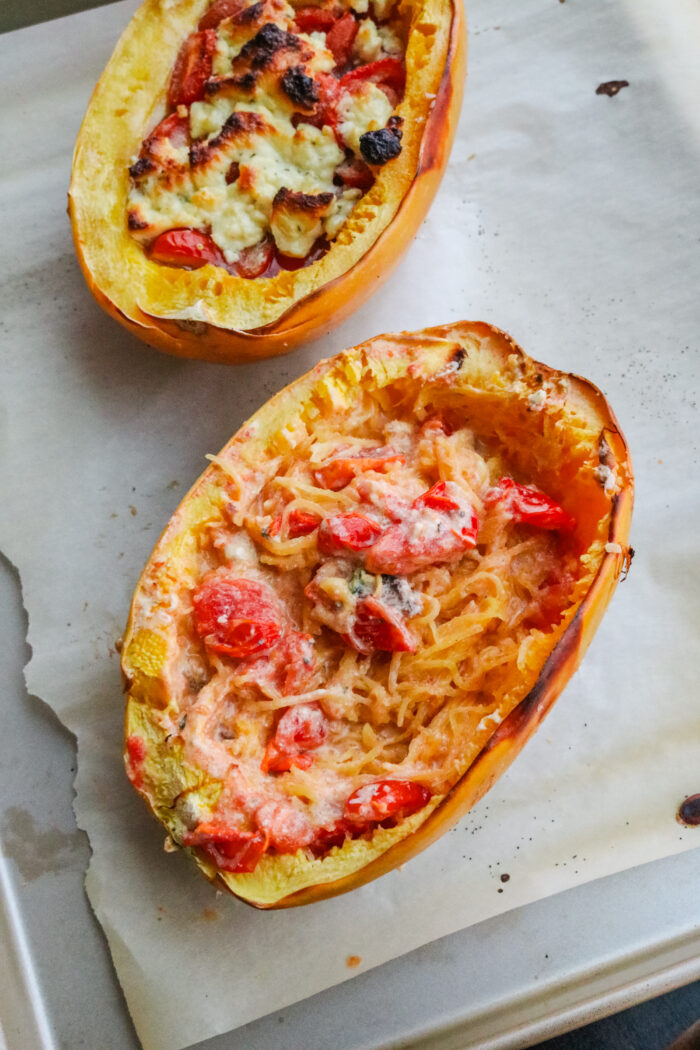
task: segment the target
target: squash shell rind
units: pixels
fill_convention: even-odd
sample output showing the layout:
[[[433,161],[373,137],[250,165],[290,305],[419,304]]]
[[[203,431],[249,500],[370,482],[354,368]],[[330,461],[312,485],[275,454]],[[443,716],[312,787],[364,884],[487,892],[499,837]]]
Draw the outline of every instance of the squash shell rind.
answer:
[[[530,359],[506,334],[488,324],[462,322],[414,333],[381,336],[320,364],[273,397],[234,436],[220,455],[237,443],[259,441],[261,433],[277,433],[279,428],[326,380],[331,384],[334,369],[344,368],[357,382],[358,370],[380,382],[402,373],[402,344],[415,354],[417,345],[451,341],[471,348],[478,343],[476,370],[518,386],[518,398],[540,389],[543,379],[561,391],[562,406],[570,406],[595,438],[598,461],[606,470],[615,469],[616,491],[609,497],[606,515],[600,519],[599,565],[579,604],[564,617],[559,635],[528,692],[486,739],[475,760],[447,794],[421,812],[410,833],[402,836],[398,825],[396,837],[381,854],[347,874],[287,893],[272,901],[237,889],[236,878],[217,871],[199,850],[190,851],[208,879],[261,909],[297,906],[343,893],[379,877],[421,851],[467,813],[498,779],[545,717],[579,664],[609,602],[620,575],[629,563],[630,553],[627,545],[633,504],[633,475],[628,449],[616,419],[602,393],[589,382],[575,375],[566,375]],[[191,522],[215,503],[215,485],[210,484],[215,467],[209,467],[188,493],[161,538],[136,590],[137,596],[154,557],[166,550],[169,533],[179,514]],[[127,732],[134,705],[163,705],[158,687],[144,693],[135,673],[143,669],[144,659],[129,660],[128,653],[139,633],[134,619],[135,597],[125,635],[123,665],[129,693],[127,705]],[[163,821],[163,809],[146,789],[140,792],[155,815]],[[156,669],[151,684],[161,686]],[[415,356],[416,369],[423,367]],[[149,639],[148,652],[155,650]]]
[[[97,85],[76,142],[68,204],[77,256],[87,283],[95,299],[113,317],[144,342],[174,355],[225,363],[239,363],[278,355],[327,332],[345,319],[386,280],[410,244],[430,206],[446,167],[461,107],[466,66],[466,31],[461,0],[404,0],[422,13],[429,26],[432,15],[438,23],[431,49],[424,32],[413,31],[426,52],[445,55],[439,68],[428,58],[425,86],[420,65],[415,74],[420,88],[411,95],[412,69],[408,62],[408,88],[398,112],[407,114],[404,142],[413,159],[380,169],[376,185],[384,187],[374,217],[345,244],[342,231],[325,257],[308,268],[274,278],[245,281],[209,264],[195,271],[179,271],[176,305],[167,289],[171,269],[151,262],[126,229],[127,170],[164,94],[165,85],[152,82],[163,70],[150,74],[144,51],[147,46],[174,60],[179,37],[165,25],[161,0],[145,0],[125,31]],[[190,29],[203,8],[203,0],[176,0],[167,6],[168,18],[175,18],[180,10],[191,13]],[[139,104],[144,119],[132,129],[123,130],[130,105]],[[242,324],[237,302],[244,300],[249,323]],[[358,258],[356,242],[365,244]]]

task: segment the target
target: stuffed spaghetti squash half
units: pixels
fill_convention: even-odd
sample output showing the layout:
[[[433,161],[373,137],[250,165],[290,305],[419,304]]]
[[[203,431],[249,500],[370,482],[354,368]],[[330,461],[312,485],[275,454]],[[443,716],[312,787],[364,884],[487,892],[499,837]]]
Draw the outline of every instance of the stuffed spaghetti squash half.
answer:
[[[76,144],[69,200],[76,250],[89,286],[102,306],[143,340],[175,354],[231,362],[280,354],[338,323],[371,294],[387,276],[412,239],[429,206],[447,161],[461,102],[465,65],[465,36],[460,0],[275,0],[146,0],[128,26],[94,93]]]
[[[266,403],[215,457],[174,514],[139,580],[124,641],[123,666],[127,687],[125,762],[131,782],[167,830],[166,847],[188,849],[207,876],[262,909],[305,903],[348,890],[389,870],[427,845],[469,809],[504,770],[557,697],[582,657],[627,559],[633,483],[625,441],[602,394],[586,381],[531,361],[505,334],[485,324],[465,322],[419,332],[378,337],[319,365]]]

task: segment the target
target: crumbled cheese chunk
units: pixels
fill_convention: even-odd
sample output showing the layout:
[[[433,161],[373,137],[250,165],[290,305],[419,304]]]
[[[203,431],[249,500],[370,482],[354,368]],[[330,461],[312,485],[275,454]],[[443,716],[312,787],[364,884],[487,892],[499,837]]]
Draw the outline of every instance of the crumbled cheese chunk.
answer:
[[[366,132],[384,128],[393,111],[386,94],[372,82],[364,82],[355,90],[344,95],[338,107],[338,130],[344,142],[357,153],[360,153],[360,137]]]
[[[545,389],[541,388],[533,393],[528,397],[528,406],[529,410],[534,411],[542,408],[546,400],[547,395]]]
[[[222,250],[228,262],[234,262],[242,250],[259,242],[269,229],[272,202],[278,190],[284,187],[296,192],[311,194],[335,192],[334,171],[344,157],[329,127],[320,129],[306,123],[294,128],[287,114],[258,103],[236,107],[261,114],[267,126],[260,131],[248,133],[242,141],[228,143],[210,163],[183,173],[178,180],[162,181],[156,174],[131,190],[129,203],[148,224],[147,235],[152,236],[169,229],[183,227],[210,228],[212,237]],[[234,161],[247,169],[249,176],[243,189],[237,182],[226,184],[226,173]],[[207,108],[220,118],[222,107],[216,104],[194,103],[199,109],[192,119],[212,121],[204,115]],[[301,233],[288,230],[282,235],[287,248],[279,247],[286,253],[292,242],[299,248]]]
[[[378,32],[383,51],[390,56],[401,56],[404,50],[403,46],[397,34],[388,26],[380,26]]]
[[[621,554],[623,553],[621,545],[615,542],[608,542],[605,546],[605,552],[613,554]]]
[[[368,63],[377,60],[382,52],[382,41],[376,25],[371,19],[366,19],[361,22],[353,46],[353,53],[361,62]]]

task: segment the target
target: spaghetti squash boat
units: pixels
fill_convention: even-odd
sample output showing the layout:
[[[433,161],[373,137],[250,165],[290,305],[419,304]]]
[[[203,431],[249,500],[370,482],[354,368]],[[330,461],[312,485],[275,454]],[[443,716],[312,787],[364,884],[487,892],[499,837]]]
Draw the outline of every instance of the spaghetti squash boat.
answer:
[[[175,512],[138,583],[124,640],[123,666],[127,687],[125,762],[131,782],[167,830],[166,848],[186,848],[208,877],[261,909],[301,904],[345,891],[382,874],[420,850],[466,812],[504,770],[550,707],[579,663],[625,564],[634,482],[625,442],[603,395],[589,383],[532,361],[503,333],[485,324],[465,322],[419,332],[378,337],[317,366],[265,404],[216,457]]]
[[[371,294],[387,276],[412,239],[429,206],[447,161],[461,102],[465,65],[465,37],[460,0],[263,0],[146,0],[128,26],[94,93],[76,144],[69,203],[77,252],[89,286],[102,306],[143,340],[175,354],[231,362],[280,354],[338,323]]]

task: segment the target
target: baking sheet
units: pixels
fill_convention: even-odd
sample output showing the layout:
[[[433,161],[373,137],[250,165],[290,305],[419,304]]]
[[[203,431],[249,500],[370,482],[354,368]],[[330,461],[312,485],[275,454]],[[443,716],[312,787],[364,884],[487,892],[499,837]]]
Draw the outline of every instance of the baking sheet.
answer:
[[[672,33],[650,3],[627,9],[614,4],[562,5],[529,0],[514,11],[508,3],[472,4],[471,71],[461,132],[441,194],[403,266],[367,308],[326,341],[285,359],[236,370],[169,360],[139,346],[99,312],[86,295],[74,262],[62,208],[70,149],[89,90],[132,3],[27,31],[0,42],[10,85],[14,169],[3,181],[7,243],[24,246],[4,282],[2,315],[9,335],[2,464],[13,491],[13,514],[2,516],[2,547],[20,568],[33,650],[28,682],[79,735],[78,813],[95,851],[88,883],[144,1046],[174,1049],[263,1014],[351,976],[345,957],[360,954],[363,970],[476,920],[611,871],[692,847],[698,838],[672,820],[679,801],[697,788],[700,748],[692,669],[698,655],[697,487],[688,486],[696,458],[698,366],[691,352],[698,322],[695,172],[698,142],[681,99],[693,89],[688,32]],[[639,552],[630,579],[619,591],[582,670],[539,735],[471,819],[405,868],[349,896],[286,915],[261,915],[226,899],[216,899],[183,860],[161,854],[159,836],[122,779],[118,740],[122,711],[113,641],[121,629],[131,588],[160,528],[204,461],[269,394],[324,355],[380,331],[435,323],[463,316],[480,317],[510,329],[528,351],[551,364],[581,371],[606,389],[631,442],[639,486],[633,541]],[[594,94],[597,83],[626,77],[631,85],[614,98]]]

